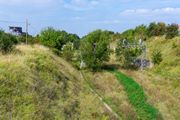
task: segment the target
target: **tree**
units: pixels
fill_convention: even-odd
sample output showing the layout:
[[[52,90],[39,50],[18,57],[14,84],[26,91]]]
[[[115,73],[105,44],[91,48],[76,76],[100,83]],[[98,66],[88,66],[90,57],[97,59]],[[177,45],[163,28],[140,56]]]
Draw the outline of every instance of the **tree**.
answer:
[[[6,53],[12,51],[14,45],[17,44],[17,40],[16,37],[10,34],[5,33],[4,31],[0,30],[0,50],[4,53]]]
[[[143,39],[143,40],[146,39],[147,35],[147,29],[145,25],[139,25],[141,26],[137,26],[134,31],[135,33],[134,32],[136,40]]]
[[[157,27],[157,35],[160,36],[167,34],[166,33],[166,24],[163,22],[159,22],[157,25],[158,29]]]
[[[74,34],[69,34],[68,39],[69,37],[69,41],[73,43],[73,45],[74,49],[78,49],[80,45],[80,39],[78,35]]]
[[[53,28],[50,27],[42,31],[41,32],[39,38],[40,36],[40,40],[42,44],[47,46],[53,49],[57,53],[62,50],[62,48],[66,43],[71,42],[75,44],[76,44],[76,48],[78,46],[77,43],[78,45],[77,40],[79,43],[80,38],[75,34],[70,34],[65,31],[56,30]]]
[[[62,51],[62,56],[68,61],[72,61],[74,53],[73,45],[74,44],[70,42],[68,43],[67,44],[63,46]]]
[[[135,33],[134,29],[130,29],[128,30],[127,30],[121,34],[121,39],[127,39],[133,41],[135,38]]]
[[[163,60],[162,57],[161,51],[157,50],[154,50],[152,56],[152,60],[154,64],[160,64],[162,61]]]
[[[155,22],[151,23],[150,24],[148,27],[148,35],[149,37],[156,36],[156,34],[157,26]]]
[[[168,25],[167,30],[166,39],[171,39],[178,35],[179,33],[179,28],[178,24],[170,24],[172,25]]]
[[[85,62],[88,67],[95,71],[96,70],[100,68],[102,66],[103,62],[108,61],[109,59],[110,48],[109,47],[110,37],[108,32],[107,31],[97,30],[96,31],[89,33],[87,36],[83,37],[83,39],[81,43],[80,49],[82,58],[84,62]]]

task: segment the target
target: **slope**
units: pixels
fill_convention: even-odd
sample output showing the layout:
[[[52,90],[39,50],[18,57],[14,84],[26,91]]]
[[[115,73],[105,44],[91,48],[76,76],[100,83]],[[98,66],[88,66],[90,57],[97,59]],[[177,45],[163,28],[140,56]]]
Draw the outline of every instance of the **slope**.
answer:
[[[154,37],[147,40],[148,52],[148,57],[151,59],[152,52],[157,49],[161,51],[163,59],[163,61],[158,65],[153,66],[153,68],[142,71],[127,70],[123,70],[125,74],[129,75],[130,76],[136,80],[144,89],[146,93],[149,97],[151,102],[162,114],[163,118],[169,120],[169,119],[174,120],[178,120],[180,117],[179,112],[180,114],[180,75],[180,37],[178,37],[171,39],[167,40],[163,37]]]
[[[94,96],[88,88],[88,87],[82,79],[78,71],[72,67],[72,66],[62,59],[56,56],[47,48],[39,45],[29,46],[23,45],[19,45],[13,53],[6,55],[0,55],[0,119],[10,119],[14,120],[19,119],[27,120],[31,119],[36,120],[63,120],[67,119],[71,120],[82,119],[90,120],[95,119],[114,119],[106,110],[102,103],[97,96]]]

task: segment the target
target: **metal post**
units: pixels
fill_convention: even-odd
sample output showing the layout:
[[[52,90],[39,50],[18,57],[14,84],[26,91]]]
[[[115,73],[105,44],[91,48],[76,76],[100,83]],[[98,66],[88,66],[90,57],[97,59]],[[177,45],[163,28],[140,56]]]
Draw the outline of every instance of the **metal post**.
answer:
[[[28,19],[26,19],[26,44],[28,44]]]

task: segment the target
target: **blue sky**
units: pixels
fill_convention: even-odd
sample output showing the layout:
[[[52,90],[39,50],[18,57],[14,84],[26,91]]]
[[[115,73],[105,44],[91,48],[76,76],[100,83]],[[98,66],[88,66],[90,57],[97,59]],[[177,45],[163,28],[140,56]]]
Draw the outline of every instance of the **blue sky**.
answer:
[[[111,30],[117,32],[121,32],[127,29],[132,28],[138,25],[143,24],[147,24],[153,21],[163,21],[167,23],[180,23],[180,0],[0,0],[0,27],[7,30],[9,25],[22,26],[24,29],[24,23],[15,23],[18,22],[24,22],[27,17],[30,23],[29,30],[31,34],[35,35],[43,29],[49,26],[51,26],[57,29],[65,30],[69,32],[78,34],[78,35],[82,36],[96,29],[104,29]]]

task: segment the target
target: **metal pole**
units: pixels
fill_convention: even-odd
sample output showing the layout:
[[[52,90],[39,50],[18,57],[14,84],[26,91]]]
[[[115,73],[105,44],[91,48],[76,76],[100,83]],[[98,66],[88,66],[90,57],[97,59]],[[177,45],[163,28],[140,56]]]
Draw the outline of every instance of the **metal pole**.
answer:
[[[28,19],[26,19],[26,44],[28,44]]]

